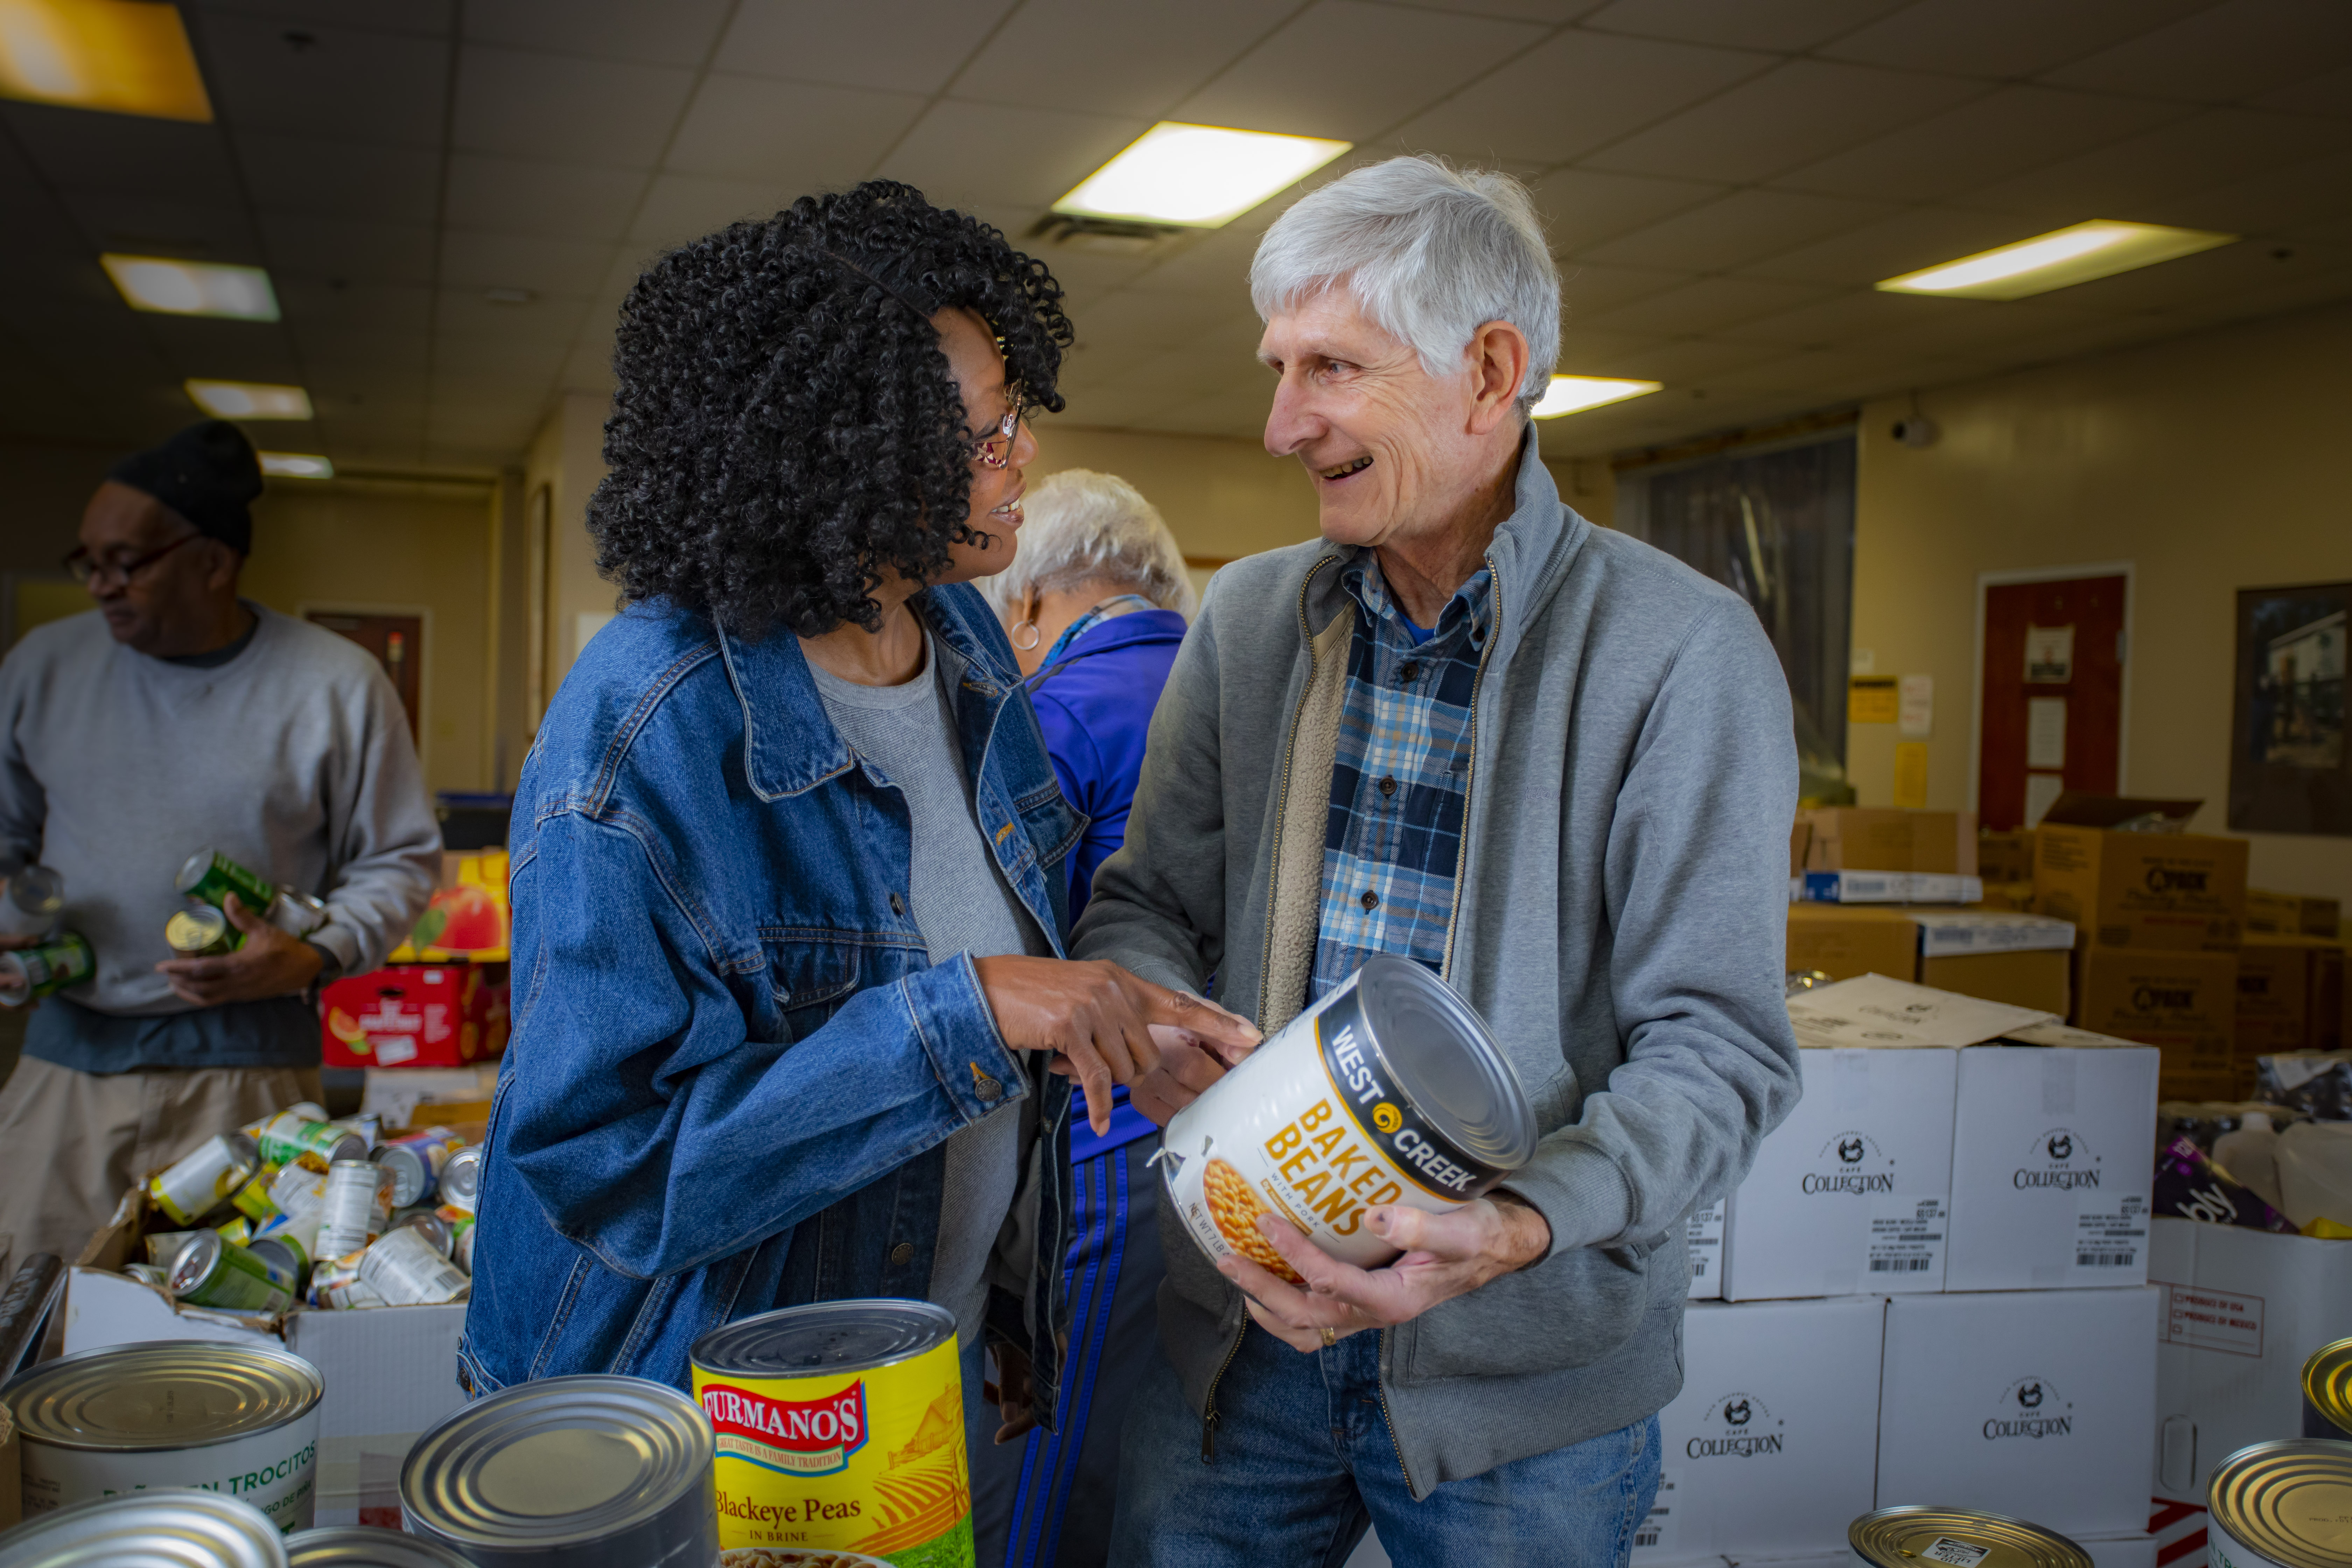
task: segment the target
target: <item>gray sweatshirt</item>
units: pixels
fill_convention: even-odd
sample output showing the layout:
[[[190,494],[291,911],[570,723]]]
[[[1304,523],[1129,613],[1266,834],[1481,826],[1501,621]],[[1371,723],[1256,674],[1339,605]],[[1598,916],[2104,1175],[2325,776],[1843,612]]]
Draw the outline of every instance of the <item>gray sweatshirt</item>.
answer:
[[[1799,1094],[1795,1041],[1782,1001],[1787,837],[1797,770],[1787,685],[1764,630],[1739,597],[1647,545],[1595,527],[1563,505],[1528,437],[1517,474],[1515,509],[1486,552],[1495,580],[1496,626],[1475,692],[1464,851],[1443,974],[1488,1021],[1532,1099],[1542,1135],[1535,1159],[1506,1184],[1549,1222],[1550,1255],[1381,1334],[1381,1392],[1412,1494],[1621,1427],[1659,1410],[1680,1388],[1687,1211],[1732,1187]],[[1220,1000],[1271,1032],[1299,1011],[1316,942],[1327,808],[1353,609],[1338,571],[1345,552],[1319,541],[1240,560],[1219,574],[1160,700],[1124,847],[1104,864],[1075,934],[1073,957],[1117,960],[1145,977],[1198,992],[1215,973]],[[1242,1300],[1179,1225],[1160,1226],[1170,1275],[1160,1297],[1161,1342],[1210,1436],[1220,1378],[1244,1325]]]
[[[136,1068],[314,1065],[319,1058],[315,1016],[300,1041],[296,1002],[191,1010],[152,968],[173,955],[163,938],[168,917],[183,905],[173,877],[191,853],[210,846],[270,879],[324,898],[331,921],[310,936],[350,973],[375,966],[412,927],[430,892],[441,839],[398,697],[373,658],[347,638],[252,605],[259,621],[250,642],[234,659],[212,668],[173,664],[117,645],[95,610],[34,629],[0,663],[0,865],[40,861],[64,876],[68,923],[92,942],[97,974],[34,1014],[27,1053],[83,1070],[121,1071]]]

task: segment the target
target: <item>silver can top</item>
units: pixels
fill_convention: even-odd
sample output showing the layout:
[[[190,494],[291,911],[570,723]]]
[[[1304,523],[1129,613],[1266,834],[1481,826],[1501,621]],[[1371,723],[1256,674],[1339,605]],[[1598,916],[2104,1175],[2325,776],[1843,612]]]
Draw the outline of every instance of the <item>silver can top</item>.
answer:
[[[819,1303],[761,1313],[712,1330],[695,1342],[690,1350],[691,1363],[708,1373],[739,1376],[784,1377],[826,1375],[869,1370],[907,1361],[952,1339],[957,1330],[954,1315],[929,1302],[896,1299],[864,1299]]]
[[[699,1406],[668,1385],[625,1376],[582,1374],[518,1384],[456,1411],[418,1439],[401,1467],[401,1493],[406,1531],[453,1549],[477,1568],[518,1568],[560,1563],[565,1568],[642,1568],[671,1563],[702,1568],[719,1556],[713,1433]]]
[[[199,1287],[210,1276],[220,1260],[222,1251],[226,1243],[216,1230],[205,1230],[194,1233],[173,1258],[169,1268],[168,1287],[175,1294],[185,1294]]]
[[[451,1152],[438,1181],[440,1201],[471,1211],[477,1200],[483,1152],[479,1146],[469,1146]]]
[[[34,1366],[0,1389],[0,1397],[11,1406],[22,1438],[68,1448],[116,1452],[172,1450],[220,1442],[277,1428],[312,1411],[323,1394],[322,1376],[310,1363],[288,1352],[268,1347],[200,1341],[164,1341],[109,1347],[72,1353]]]
[[[1537,1121],[1516,1071],[1476,1012],[1423,964],[1391,955],[1374,955],[1359,971],[1360,1003],[1374,1048],[1398,1087],[1431,1128],[1477,1163],[1502,1173],[1515,1171],[1531,1159],[1538,1138]]]
[[[1858,1518],[1849,1526],[1848,1542],[1855,1554],[1874,1568],[2094,1568],[2090,1555],[2072,1540],[2038,1525],[1980,1510],[1915,1505],[1885,1508]]]
[[[2352,1530],[2346,1525],[2352,1505],[2352,1442],[2326,1439],[2270,1441],[2238,1449],[2214,1468],[2209,1482],[2208,1504],[2210,1521],[2248,1550],[2286,1568],[2345,1568],[2352,1563]]]
[[[159,1489],[92,1500],[37,1517],[0,1536],[0,1568],[289,1568],[289,1556],[277,1527],[253,1505],[225,1495],[192,1489]]]
[[[2307,1359],[2301,1374],[2304,1395],[2307,1404],[2334,1432],[2352,1436],[2352,1339],[2343,1339],[2324,1346]]]
[[[358,1525],[317,1528],[294,1533],[285,1541],[290,1568],[469,1568],[465,1559],[443,1546],[397,1531]]]

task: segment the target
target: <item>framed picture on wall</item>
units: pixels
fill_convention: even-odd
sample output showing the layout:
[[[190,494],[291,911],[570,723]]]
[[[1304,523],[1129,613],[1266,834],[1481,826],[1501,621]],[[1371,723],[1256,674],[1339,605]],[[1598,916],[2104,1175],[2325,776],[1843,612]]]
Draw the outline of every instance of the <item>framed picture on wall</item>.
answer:
[[[2352,582],[2244,590],[2238,591],[2233,736],[2228,821],[2232,830],[2352,837],[2352,747],[2347,744],[2345,717],[2347,612],[2352,605]]]

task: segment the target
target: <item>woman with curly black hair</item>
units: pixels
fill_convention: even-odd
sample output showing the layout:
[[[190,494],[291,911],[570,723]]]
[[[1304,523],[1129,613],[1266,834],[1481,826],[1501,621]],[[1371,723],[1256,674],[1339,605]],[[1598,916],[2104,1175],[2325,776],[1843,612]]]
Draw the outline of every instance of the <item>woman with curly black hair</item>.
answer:
[[[626,607],[583,652],[542,721],[518,789],[511,848],[516,1016],[493,1110],[460,1377],[474,1394],[553,1373],[623,1372],[687,1385],[688,1346],[718,1324],[785,1305],[874,1295],[929,1300],[954,1315],[973,1394],[983,1330],[1001,1368],[1003,1438],[1054,1411],[1068,1194],[1067,1076],[1083,1080],[1099,1125],[1120,1082],[1146,1103],[1180,1102],[1255,1041],[1246,1023],[1109,965],[1062,962],[1067,855],[1084,826],[1062,798],[1001,627],[969,582],[1009,563],[1020,522],[1028,405],[1060,408],[1055,378],[1071,334],[1053,277],[988,226],[877,182],[709,236],[656,261],[623,306],[605,479],[588,508],[600,563]]]

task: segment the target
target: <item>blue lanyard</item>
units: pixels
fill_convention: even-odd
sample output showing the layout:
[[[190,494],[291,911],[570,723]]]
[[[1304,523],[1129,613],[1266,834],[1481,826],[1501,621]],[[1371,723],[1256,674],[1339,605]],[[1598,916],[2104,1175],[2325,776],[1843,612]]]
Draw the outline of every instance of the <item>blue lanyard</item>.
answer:
[[[1137,611],[1152,610],[1160,607],[1140,595],[1127,594],[1104,600],[1090,608],[1068,626],[1050,647],[1040,663],[1038,673],[1023,684],[1034,686],[1057,672],[1060,667],[1056,662],[1073,643],[1100,622]]]

